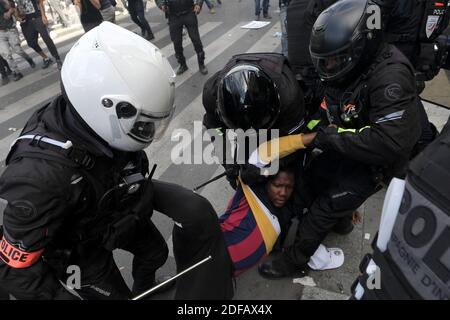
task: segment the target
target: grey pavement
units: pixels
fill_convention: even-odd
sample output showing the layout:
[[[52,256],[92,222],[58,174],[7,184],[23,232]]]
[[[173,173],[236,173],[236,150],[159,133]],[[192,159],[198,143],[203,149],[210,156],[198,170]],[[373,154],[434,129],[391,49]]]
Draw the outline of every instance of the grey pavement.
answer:
[[[176,113],[163,139],[153,144],[146,150],[151,164],[158,163],[155,178],[192,188],[197,185],[224,171],[220,166],[203,164],[187,165],[177,165],[171,162],[171,153],[177,142],[176,138],[180,128],[188,130],[194,138],[184,147],[184,151],[196,156],[195,144],[206,145],[202,140],[202,135],[194,131],[194,121],[201,121],[203,114],[201,99],[203,85],[208,77],[223,67],[232,55],[245,52],[281,52],[280,38],[274,36],[280,29],[277,11],[279,1],[271,0],[271,14],[273,18],[270,25],[259,30],[248,30],[239,27],[253,19],[254,1],[242,2],[238,0],[230,0],[217,7],[214,15],[210,14],[205,5],[199,17],[199,28],[206,55],[206,63],[210,74],[205,77],[199,73],[194,50],[188,38],[185,38],[185,53],[189,70],[184,74],[176,78]],[[300,299],[309,300],[319,299],[330,300],[341,300],[349,297],[351,285],[358,275],[358,265],[365,253],[371,250],[370,245],[377,231],[383,202],[384,189],[366,201],[359,211],[362,217],[362,221],[349,236],[330,235],[325,241],[326,246],[343,248],[346,263],[340,268],[335,270],[312,272],[308,275],[314,281],[315,287],[294,283],[294,279],[271,281],[261,278],[255,267],[237,278],[235,299],[265,300],[278,299],[296,300]],[[0,174],[4,169],[4,161],[10,146],[31,114],[59,93],[59,75],[54,65],[45,70],[39,69],[40,60],[30,48],[24,47],[38,63],[37,69],[30,69],[26,63],[21,63],[25,77],[19,81],[0,87]],[[155,34],[154,44],[158,46],[168,58],[173,68],[177,67],[172,44],[170,40],[167,23],[161,11],[149,3],[147,15]],[[201,190],[201,194],[209,200],[220,216],[234,192],[223,178]],[[449,74],[442,71],[439,76],[428,85],[423,97],[450,106]],[[52,31],[58,48],[63,57],[83,32],[80,25],[71,28]],[[115,256],[117,264],[129,286],[132,284],[131,271],[131,254],[117,249]],[[170,246],[173,222],[162,214],[155,213],[153,219]],[[427,113],[440,130],[449,117],[450,111],[427,105]],[[172,254],[158,274],[175,274],[175,264]],[[139,31],[127,15],[119,15],[118,24],[133,31]],[[173,292],[155,297],[155,299],[171,299]],[[290,234],[291,241],[294,228]]]

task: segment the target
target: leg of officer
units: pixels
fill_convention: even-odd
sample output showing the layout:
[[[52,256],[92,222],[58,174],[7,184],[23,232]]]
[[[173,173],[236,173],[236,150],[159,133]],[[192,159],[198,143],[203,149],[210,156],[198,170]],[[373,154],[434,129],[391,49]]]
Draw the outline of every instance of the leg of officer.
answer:
[[[175,56],[180,66],[186,66],[186,61],[184,56],[183,53],[182,38],[183,26],[182,16],[178,16],[171,14],[173,15],[169,15],[169,26],[170,36],[174,46]]]
[[[166,262],[168,255],[168,249],[164,238],[154,224],[149,219],[148,223],[142,224],[138,226],[133,239],[130,239],[129,243],[121,248],[134,254],[132,265],[132,274],[134,281],[132,291],[133,296],[137,296],[155,285],[155,272]]]
[[[114,260],[112,252],[105,249],[96,247],[95,249],[91,250],[87,248],[79,250],[75,253],[75,260],[71,263],[79,266],[81,274],[81,288],[75,290],[85,300],[119,300],[129,299],[132,297],[131,292],[125,282]]]
[[[232,275],[232,267],[216,213],[209,202],[204,198],[197,194],[180,186],[154,180],[154,202],[155,210],[160,211],[174,220],[173,241],[174,252],[178,273],[211,255],[212,259],[181,277],[177,283],[176,299],[229,299],[233,296]]]
[[[183,15],[184,21],[184,25],[185,23],[190,38],[194,46],[194,48],[197,54],[198,62],[200,68],[202,73],[205,74],[205,70],[201,70],[204,68],[205,55],[198,28],[198,20],[196,14],[193,12]]]
[[[329,183],[324,182],[324,168],[327,168],[322,161],[318,161],[315,166],[311,168],[312,172],[312,177],[316,176],[319,178],[312,182],[318,195],[313,202],[308,212],[297,229],[297,235],[293,246],[289,247],[286,251],[286,255],[291,262],[298,266],[304,266],[323,240],[336,225],[338,223],[344,219],[351,223],[351,217],[353,212],[364,203],[365,200],[378,190],[378,184],[374,181],[372,170],[366,165],[343,159],[340,163],[337,168],[333,168],[333,164],[328,161],[328,166],[331,170],[325,170],[329,175]],[[320,171],[320,173],[313,174]]]

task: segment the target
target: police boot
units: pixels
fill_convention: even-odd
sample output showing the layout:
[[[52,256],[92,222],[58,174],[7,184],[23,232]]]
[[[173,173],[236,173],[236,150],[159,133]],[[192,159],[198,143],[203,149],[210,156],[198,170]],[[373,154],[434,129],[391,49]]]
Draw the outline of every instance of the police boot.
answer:
[[[188,69],[187,65],[185,64],[187,63],[184,63],[180,64],[176,72],[176,75],[180,75],[187,71]]]
[[[204,75],[205,75],[209,72],[208,71],[204,63],[205,59],[205,53],[203,52],[199,53],[198,52],[198,57],[199,71]]]
[[[154,39],[155,38],[154,35],[151,30],[146,30],[148,31],[144,31],[144,33],[143,37],[147,40],[149,41]]]
[[[268,262],[261,263],[258,267],[258,271],[261,276],[268,279],[279,279],[287,277],[291,277],[295,275],[300,277],[304,277],[306,275],[307,267],[298,267],[288,260],[285,256],[281,256],[281,257],[272,261]]]
[[[351,217],[346,217],[341,219],[340,219],[335,225],[332,230],[335,233],[341,235],[346,235],[352,232],[354,228],[353,222]]]

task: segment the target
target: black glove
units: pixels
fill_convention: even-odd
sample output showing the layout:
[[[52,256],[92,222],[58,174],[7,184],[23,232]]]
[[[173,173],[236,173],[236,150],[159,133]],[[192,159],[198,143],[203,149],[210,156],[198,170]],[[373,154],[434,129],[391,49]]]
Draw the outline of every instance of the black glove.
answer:
[[[250,186],[254,184],[261,183],[265,182],[267,177],[261,175],[261,169],[253,165],[249,164],[244,164],[246,165],[241,165],[240,176],[243,182],[248,185]]]
[[[232,165],[225,164],[224,167],[226,171],[226,178],[229,183],[234,190],[236,190],[237,186],[237,180],[239,176],[240,169],[240,165],[236,164],[230,164]]]

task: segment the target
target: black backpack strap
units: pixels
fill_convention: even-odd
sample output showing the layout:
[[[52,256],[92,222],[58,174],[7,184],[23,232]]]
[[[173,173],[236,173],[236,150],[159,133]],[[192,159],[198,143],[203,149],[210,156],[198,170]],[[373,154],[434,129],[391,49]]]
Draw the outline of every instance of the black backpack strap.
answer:
[[[22,135],[14,141],[6,160],[6,165],[13,159],[20,157],[27,157],[41,158],[49,160],[55,160],[63,163],[67,165],[68,160],[74,164],[74,166],[78,166],[89,171],[94,166],[95,162],[93,156],[86,150],[73,144],[70,140],[64,142],[53,139],[45,135],[33,134],[28,135]],[[43,150],[50,151],[50,153],[46,154],[42,152]]]

